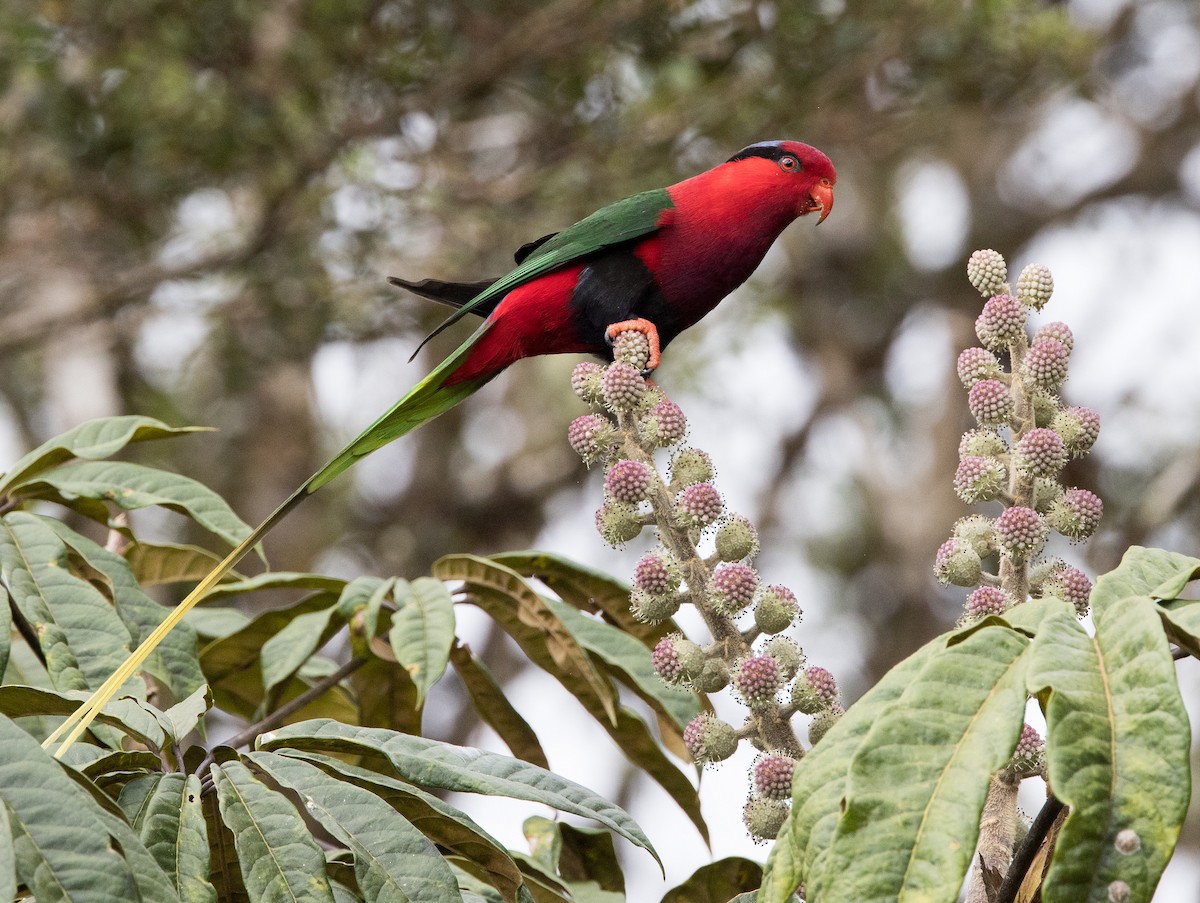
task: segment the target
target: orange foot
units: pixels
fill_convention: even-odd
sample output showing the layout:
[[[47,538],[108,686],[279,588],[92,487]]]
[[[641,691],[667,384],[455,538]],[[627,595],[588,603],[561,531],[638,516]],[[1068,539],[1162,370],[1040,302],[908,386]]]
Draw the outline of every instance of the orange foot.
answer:
[[[643,376],[647,376],[659,366],[660,360],[660,340],[656,326],[649,320],[642,318],[637,318],[609,325],[605,331],[605,338],[610,346],[614,343],[616,338],[620,333],[628,331],[637,331],[642,333],[646,338],[649,345],[649,356],[646,368],[643,372]]]

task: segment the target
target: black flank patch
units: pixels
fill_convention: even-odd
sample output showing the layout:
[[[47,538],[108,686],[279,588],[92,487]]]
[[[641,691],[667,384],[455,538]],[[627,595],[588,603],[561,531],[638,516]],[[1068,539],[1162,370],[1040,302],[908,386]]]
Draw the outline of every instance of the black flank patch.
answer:
[[[651,272],[642,260],[633,253],[633,244],[611,248],[592,259],[582,272],[571,298],[572,319],[578,335],[598,352],[611,358],[611,352],[604,339],[604,331],[612,324],[640,317],[652,321],[658,329],[661,347],[665,347],[681,330],[679,318],[663,296]]]

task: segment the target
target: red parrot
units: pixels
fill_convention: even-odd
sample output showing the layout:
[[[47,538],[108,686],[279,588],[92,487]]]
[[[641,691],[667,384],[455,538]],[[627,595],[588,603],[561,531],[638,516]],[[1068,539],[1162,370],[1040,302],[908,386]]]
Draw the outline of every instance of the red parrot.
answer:
[[[804,143],[782,140],[751,144],[717,167],[666,188],[643,192],[605,207],[569,227],[522,246],[515,254],[517,266],[502,278],[477,283],[389,280],[416,293],[458,308],[429,338],[471,312],[485,317],[484,322],[461,346],[283,502],[206,576],[113,677],[117,684],[99,689],[80,717],[85,726],[129,672],[139,666],[163,635],[293,508],[359,459],[455,406],[515,361],[536,355],[571,352],[610,355],[614,335],[630,328],[645,332],[652,348],[648,369],[656,368],[660,351],[683,330],[696,323],[755,270],[776,238],[796,218],[819,210],[818,223],[832,210],[836,172],[827,155]],[[68,742],[83,728],[77,725]]]

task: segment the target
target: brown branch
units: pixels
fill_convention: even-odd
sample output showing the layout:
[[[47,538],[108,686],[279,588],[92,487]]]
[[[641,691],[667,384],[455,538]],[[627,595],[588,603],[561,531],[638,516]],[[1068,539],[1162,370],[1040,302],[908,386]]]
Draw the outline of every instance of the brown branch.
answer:
[[[366,657],[354,657],[334,672],[316,683],[310,688],[259,721],[250,725],[230,739],[219,745],[235,749],[247,745],[261,734],[282,724],[286,719],[323,694],[370,660]],[[215,759],[215,746],[196,768],[195,773],[203,778]]]
[[[1063,803],[1051,794],[1034,820],[1027,835],[1018,846],[1004,879],[999,888],[995,903],[1014,903],[1017,894],[1041,846],[1064,807]]]

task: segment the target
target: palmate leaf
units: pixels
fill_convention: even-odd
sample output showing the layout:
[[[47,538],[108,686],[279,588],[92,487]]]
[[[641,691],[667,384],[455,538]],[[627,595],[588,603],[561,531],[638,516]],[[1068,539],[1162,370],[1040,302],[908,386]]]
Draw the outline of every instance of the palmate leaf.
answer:
[[[263,700],[264,690],[262,682],[261,651],[266,643],[299,616],[328,609],[337,598],[326,592],[319,592],[283,608],[270,610],[259,614],[240,629],[204,645],[200,652],[201,665],[210,682],[218,706],[244,717],[251,717]]]
[[[697,792],[689,779],[669,760],[645,722],[626,706],[613,707],[616,695],[604,676],[596,670],[584,645],[594,645],[610,659],[634,669],[639,668],[644,651],[628,638],[618,639],[616,628],[585,618],[572,607],[539,595],[514,573],[485,559],[463,555],[443,558],[434,565],[434,573],[444,579],[464,579],[470,600],[486,611],[519,644],[533,662],[557,679],[610,735],[626,755],[658,783],[686,813],[706,841],[708,836]],[[588,639],[586,643],[571,630],[572,625],[581,629]],[[620,667],[621,676],[628,677],[629,671]]]
[[[532,852],[532,859],[542,864],[549,873],[559,877],[577,900],[595,899],[605,893],[614,895],[620,900],[624,899],[625,881],[611,834],[602,830],[578,828],[540,816],[533,816],[523,821],[522,830]]]
[[[213,588],[204,596],[206,604],[259,591],[281,589],[310,589],[336,595],[342,593],[348,584],[344,579],[305,572],[269,571],[258,575],[225,582]],[[359,578],[366,580],[373,580],[378,578]]]
[[[138,583],[144,587],[176,583],[198,583],[220,562],[220,556],[200,547],[186,544],[166,543],[151,543],[139,540],[129,544],[123,554]],[[240,579],[236,574],[230,579]]]
[[[162,761],[157,754],[148,750],[126,750],[106,751],[101,748],[83,744],[75,744],[62,759],[102,788],[115,781],[123,785],[129,781],[132,773],[139,777],[152,773],[161,773]],[[87,760],[80,761],[85,755]]]
[[[217,892],[220,903],[249,903],[250,898],[242,878],[234,835],[222,819],[218,795],[210,792],[201,796],[201,804],[209,841],[210,859],[210,879]]]
[[[14,847],[17,876],[42,903],[52,903],[86,899],[108,903],[123,903],[136,898],[136,882],[130,863],[111,842],[104,811],[31,736],[6,717],[0,716],[0,794],[1,808],[7,807],[11,829],[15,832]]]
[[[382,903],[453,903],[461,900],[453,873],[432,843],[399,813],[370,791],[339,781],[316,766],[300,760],[263,752],[246,754],[244,760],[299,796],[306,812],[337,840],[354,854],[354,870],[358,886],[365,898]]]
[[[752,901],[754,895],[747,893],[758,889],[762,882],[762,867],[757,863],[741,857],[729,857],[700,867],[683,883],[670,890],[663,897],[660,903],[726,903],[745,892]]]
[[[324,608],[298,615],[262,644],[260,655],[260,667],[265,694],[270,696],[273,690],[284,681],[292,677],[311,656],[345,625],[345,620],[340,616],[336,602]]]
[[[557,615],[583,648],[611,667],[613,673],[659,713],[668,717],[676,726],[681,736],[683,728],[702,710],[699,694],[666,684],[654,669],[649,650],[622,630],[580,613],[577,609],[560,601],[543,597],[546,604]]]
[[[467,645],[457,643],[451,648],[450,657],[456,672],[466,688],[472,704],[479,717],[495,731],[514,756],[548,770],[549,764],[536,733],[513,706],[484,663],[475,656]]]
[[[452,596],[441,581],[428,578],[420,578],[409,583],[403,582],[397,584],[395,594],[399,610],[393,614],[388,639],[399,664],[407,670],[417,690],[417,706],[422,707],[426,693],[442,676],[448,663],[450,647],[455,638],[455,621]]]
[[[13,718],[40,715],[67,716],[78,709],[80,703],[91,695],[86,691],[73,691],[61,692],[49,689],[14,685],[0,686],[0,714]],[[95,719],[102,724],[117,728],[135,740],[153,749],[163,749],[167,734],[162,723],[151,707],[133,698],[121,697],[110,701]]]
[[[397,775],[420,786],[508,797],[542,803],[562,811],[593,819],[651,853],[658,862],[658,855],[636,822],[623,810],[580,785],[540,768],[506,756],[379,729],[353,727],[324,718],[285,726],[260,739],[259,748],[269,750],[286,747],[327,752],[347,752],[385,758]]]
[[[148,597],[138,583],[126,560],[76,532],[56,519],[42,518],[43,522],[53,530],[66,545],[82,558],[85,564],[99,575],[108,586],[117,614],[131,634],[134,645],[140,644],[165,618],[168,610]],[[197,640],[194,628],[182,623],[164,638],[147,659],[144,667],[179,699],[187,696],[206,683],[197,656]]]
[[[795,766],[791,813],[769,855],[759,896],[760,903],[786,903],[800,884],[807,881],[822,868],[840,813],[840,801],[844,793],[850,762],[874,723],[901,695],[914,678],[945,644],[945,637],[938,637],[891,669],[876,685],[848,709],[823,738]]]
[[[46,442],[17,461],[6,474],[0,475],[0,495],[21,484],[37,474],[74,458],[96,460],[109,457],[130,443],[171,437],[199,431],[208,431],[206,427],[171,427],[153,418],[133,415],[105,418],[85,422]]]
[[[67,690],[97,687],[120,666],[131,649],[131,634],[103,595],[87,581],[71,572],[64,543],[42,517],[16,510],[0,518],[0,570],[18,611],[37,633],[51,678],[57,688]],[[140,679],[130,679],[123,692],[145,697],[145,687]]]
[[[341,781],[350,783],[369,791],[396,811],[439,847],[471,862],[505,900],[514,901],[519,899],[522,886],[521,873],[501,844],[463,812],[435,796],[408,783],[322,754],[282,748],[277,754],[309,762]]]
[[[332,903],[333,896],[325,870],[324,858],[296,809],[286,797],[262,784],[243,763],[232,761],[211,768],[222,820],[233,835],[242,879],[250,898],[255,901],[293,901],[297,903]]]
[[[10,656],[13,628],[12,612],[10,606],[10,599],[6,588],[0,582],[0,679],[4,676]]]
[[[813,896],[826,901],[873,901],[953,899],[961,884],[972,857],[989,780],[1008,760],[1020,734],[1026,700],[1025,681],[1029,638],[1005,626],[986,624],[930,658],[900,695],[874,722],[850,764],[842,815],[836,826],[827,861],[808,886]]]
[[[58,502],[96,520],[108,522],[104,502],[111,502],[126,511],[151,506],[159,506],[183,513],[231,545],[235,545],[250,533],[250,529],[217,493],[193,479],[158,469],[126,462],[102,461],[80,461],[59,466],[39,474],[36,479],[21,486],[16,492],[22,498],[42,498]]]
[[[148,903],[180,903],[180,898],[173,884],[155,859],[142,843],[137,834],[117,815],[102,806],[98,810],[98,818],[107,830],[112,841],[122,852],[132,871],[135,889],[128,899]],[[100,793],[93,793],[103,801],[108,801],[107,797]]]
[[[607,680],[597,672],[589,657],[560,619],[546,604],[544,598],[536,592],[515,572],[484,558],[468,555],[453,555],[437,560],[431,569],[434,576],[441,580],[461,580],[473,595],[471,600],[485,610],[522,648],[537,664],[547,670],[576,696],[590,695],[601,705],[610,723],[616,724],[616,695]]]
[[[0,804],[0,900],[12,900],[16,897],[17,887],[16,862],[12,829],[8,815],[8,811],[5,805]]]
[[[497,554],[489,557],[492,561],[510,568],[523,576],[537,578],[566,602],[582,611],[604,614],[605,619],[652,649],[661,638],[680,629],[671,618],[654,624],[636,620],[630,609],[630,585],[600,571],[593,569],[552,553],[531,550]]]
[[[357,723],[366,726],[386,728],[404,733],[420,734],[421,730],[421,712],[417,705],[417,691],[408,672],[397,664],[371,655],[364,665],[355,670],[348,678],[349,689],[357,708]]]
[[[164,774],[149,794],[137,826],[142,842],[175,886],[183,903],[213,903],[216,899],[216,892],[209,880],[210,860],[208,839],[202,808],[200,781],[196,775]]]
[[[202,727],[201,720],[212,707],[213,701],[211,691],[207,685],[201,685],[190,695],[163,712],[160,722],[164,723],[170,736],[178,743],[191,731]]]
[[[1097,580],[1091,596],[1096,636],[1088,636],[1065,603],[1056,619],[1041,626],[1034,644],[1029,680],[1029,690],[1050,695],[1046,704],[1048,778],[1058,797],[1070,807],[1043,890],[1045,903],[1078,903],[1108,900],[1110,883],[1123,880],[1132,891],[1131,899],[1149,899],[1175,846],[1190,796],[1190,729],[1179,691],[1175,670],[1153,599],[1176,596],[1196,572],[1197,560],[1136,547],[1127,552],[1118,568]],[[1121,855],[1115,844],[1118,832],[1133,830],[1140,846],[1136,855]]]

